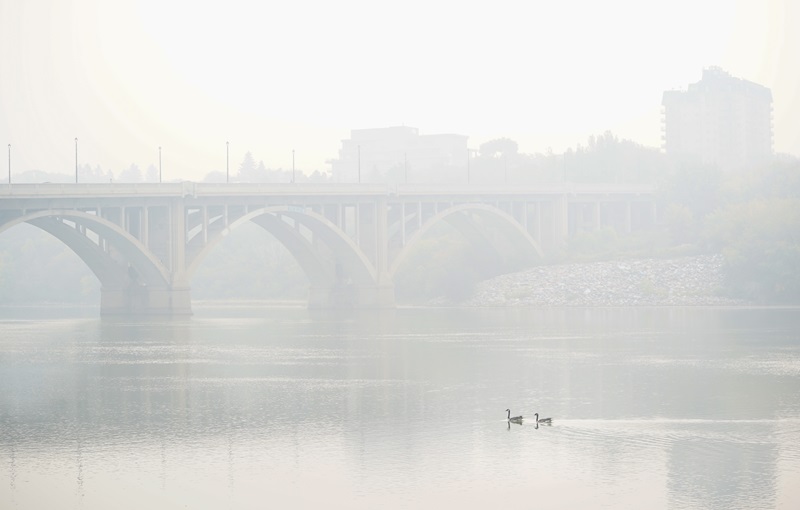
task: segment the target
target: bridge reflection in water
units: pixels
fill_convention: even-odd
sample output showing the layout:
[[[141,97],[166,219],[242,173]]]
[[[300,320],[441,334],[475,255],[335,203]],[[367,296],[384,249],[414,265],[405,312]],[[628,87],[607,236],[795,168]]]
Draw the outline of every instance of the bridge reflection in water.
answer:
[[[502,273],[536,264],[543,255],[559,247],[573,234],[609,226],[621,233],[650,228],[656,223],[657,215],[653,186],[552,184],[529,186],[338,184],[215,184],[185,182],[149,184],[17,184],[0,186],[0,233],[22,222],[32,224],[60,239],[84,261],[101,282],[101,313],[106,314],[191,314],[190,282],[201,261],[227,234],[245,222],[253,222],[268,231],[291,252],[309,279],[309,307],[394,307],[394,274],[418,241],[432,226],[445,221],[464,235],[474,249],[489,253]]]

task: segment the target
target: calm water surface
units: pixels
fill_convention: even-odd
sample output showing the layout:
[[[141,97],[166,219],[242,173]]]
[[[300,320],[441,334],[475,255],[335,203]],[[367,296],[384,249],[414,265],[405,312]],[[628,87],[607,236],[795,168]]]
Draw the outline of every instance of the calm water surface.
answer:
[[[800,313],[795,309],[688,309],[426,310],[402,309],[386,314],[337,318],[297,309],[198,309],[191,319],[140,322],[92,318],[25,318],[17,311],[5,311],[0,323],[0,509],[422,508],[482,509],[511,503],[518,508],[607,508],[800,509]],[[507,424],[505,408],[516,414],[552,416],[553,426]]]

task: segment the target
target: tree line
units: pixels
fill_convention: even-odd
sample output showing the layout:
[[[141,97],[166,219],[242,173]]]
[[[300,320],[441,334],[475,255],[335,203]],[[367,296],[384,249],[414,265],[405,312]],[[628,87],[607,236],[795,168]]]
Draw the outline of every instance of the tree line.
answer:
[[[658,149],[646,147],[629,140],[619,139],[609,131],[601,135],[589,137],[587,143],[558,155],[551,150],[530,154],[519,151],[517,142],[507,138],[500,138],[484,142],[469,158],[468,177],[464,170],[464,163],[449,165],[423,175],[413,172],[404,172],[400,166],[384,173],[364,172],[364,182],[399,182],[410,175],[413,182],[462,183],[468,178],[473,184],[492,183],[538,183],[568,181],[581,182],[651,182],[666,169],[666,160]],[[199,179],[203,182],[244,182],[248,183],[285,182],[327,182],[332,180],[331,172],[318,170],[308,173],[282,168],[269,168],[248,150],[236,170],[229,174],[223,170],[213,170]],[[78,181],[86,183],[125,183],[160,182],[159,168],[152,164],[143,169],[135,163],[119,171],[84,164],[77,167]],[[31,170],[14,174],[14,183],[39,183],[44,182],[65,183],[74,182],[75,174],[53,173],[36,170]]]

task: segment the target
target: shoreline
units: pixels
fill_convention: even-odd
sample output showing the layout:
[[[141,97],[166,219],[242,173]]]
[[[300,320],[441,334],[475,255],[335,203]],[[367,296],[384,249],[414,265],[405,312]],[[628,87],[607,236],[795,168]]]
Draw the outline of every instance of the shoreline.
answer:
[[[723,256],[716,254],[663,259],[637,259],[538,266],[519,272],[501,275],[478,283],[470,296],[459,300],[440,298],[429,301],[429,306],[504,307],[518,308],[531,307],[590,307],[707,306],[758,306],[747,300],[730,298],[720,295],[724,281]]]

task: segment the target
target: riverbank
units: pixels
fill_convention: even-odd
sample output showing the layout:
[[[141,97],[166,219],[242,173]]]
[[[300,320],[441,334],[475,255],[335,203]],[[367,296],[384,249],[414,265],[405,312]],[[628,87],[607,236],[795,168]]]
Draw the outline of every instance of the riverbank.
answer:
[[[624,260],[544,266],[535,267],[521,272],[503,275],[478,283],[470,297],[458,302],[439,299],[430,304],[487,307],[520,306],[667,306],[746,305],[751,303],[720,296],[724,276],[722,255],[704,255],[669,259]]]

